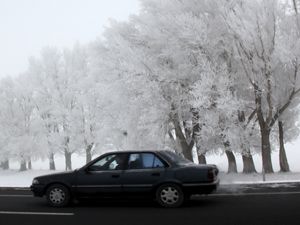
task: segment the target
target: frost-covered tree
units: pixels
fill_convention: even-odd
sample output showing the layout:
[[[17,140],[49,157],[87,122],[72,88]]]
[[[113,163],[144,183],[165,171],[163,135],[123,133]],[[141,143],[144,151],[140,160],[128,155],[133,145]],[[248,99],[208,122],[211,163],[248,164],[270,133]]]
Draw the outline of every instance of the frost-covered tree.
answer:
[[[224,4],[216,4],[212,1],[199,2],[193,1],[150,1],[143,1],[142,12],[128,23],[113,23],[106,33],[106,42],[102,49],[100,43],[97,48],[106,51],[106,65],[99,65],[109,70],[111,75],[115,70],[116,76],[112,79],[123,82],[122,77],[137,86],[132,86],[131,91],[141,92],[145,93],[145,97],[150,98],[154,90],[160,95],[159,100],[166,105],[164,112],[166,117],[161,128],[164,133],[187,158],[192,159],[192,150],[195,144],[201,159],[210,148],[205,148],[201,140],[201,135],[197,135],[200,131],[204,123],[210,126],[201,115],[200,108],[191,104],[192,93],[191,92],[193,85],[206,79],[210,82],[215,80],[213,71],[220,70],[221,66],[225,67],[226,73],[232,73],[229,60],[233,47],[221,15],[218,11],[223,10]],[[226,149],[230,160],[235,161],[234,156],[230,151],[235,147],[233,143],[228,146],[229,135],[225,134],[230,123],[228,122],[222,127],[223,132],[219,132],[218,138],[223,137],[222,148]],[[234,108],[235,121],[238,117],[238,109],[234,106],[230,111]],[[222,113],[218,113],[218,121],[226,120],[222,117]],[[234,92],[234,85],[225,87]],[[211,90],[211,86],[206,86],[203,92]],[[146,88],[145,81],[149,84],[153,89]],[[212,74],[202,79],[207,72]],[[208,67],[213,67],[213,70],[207,70]],[[224,115],[227,110],[224,105]],[[129,95],[121,94],[128,97],[133,98]],[[220,77],[224,76],[220,72]],[[234,99],[234,93],[231,97]]]
[[[293,33],[294,26],[285,20],[287,16],[285,9],[276,1],[237,1],[223,14],[227,21],[228,29],[232,32],[232,37],[235,41],[236,53],[240,60],[243,71],[243,75],[248,79],[252,91],[253,101],[260,130],[263,162],[265,172],[272,173],[273,169],[271,159],[271,151],[270,134],[273,127],[282,113],[290,106],[292,101],[296,98],[299,91],[298,80],[298,68],[299,64],[291,50],[297,48],[297,38],[290,41],[286,41],[288,36]]]
[[[177,144],[177,146],[187,158],[192,159],[192,151],[195,141],[195,134],[199,127],[198,121],[193,119],[197,117],[198,111],[194,109],[189,102],[190,95],[189,90],[195,81],[199,80],[206,64],[211,62],[207,59],[210,57],[206,52],[206,45],[208,42],[206,35],[207,30],[205,22],[209,20],[205,18],[205,7],[211,7],[210,3],[203,3],[199,4],[193,1],[181,2],[183,1],[143,1],[142,12],[139,16],[132,18],[130,23],[114,24],[107,32],[108,48],[114,51],[114,56],[123,68],[124,74],[129,72],[133,75],[128,79],[139,79],[143,82],[151,83],[160,95],[161,102],[165,102],[167,107],[165,113],[167,119],[162,127],[165,132],[169,130],[168,134]],[[148,89],[148,93],[154,92]],[[170,127],[166,129],[166,124]]]
[[[83,146],[78,144],[79,138],[77,131],[79,128],[79,122],[77,115],[79,112],[77,105],[78,105],[78,98],[84,90],[80,90],[79,82],[81,78],[84,78],[87,67],[84,54],[79,45],[75,45],[73,50],[68,50],[60,51],[54,48],[45,48],[41,53],[41,57],[37,59],[31,59],[31,64],[28,72],[30,75],[34,84],[35,94],[35,104],[39,115],[43,122],[43,128],[40,132],[43,134],[48,146],[48,156],[51,170],[55,168],[55,165],[53,164],[54,154],[61,151],[65,156],[66,168],[68,170],[72,168],[71,161],[71,157],[74,152],[79,152]]]
[[[13,81],[12,82],[8,80],[4,83],[9,86],[9,91],[6,92],[5,101],[6,104],[3,110],[2,115],[5,119],[5,121],[2,121],[5,128],[4,134],[7,135],[5,139],[7,143],[3,147],[9,152],[8,156],[20,162],[20,170],[22,171],[27,169],[27,168],[31,169],[31,160],[41,156],[40,147],[40,141],[38,138],[38,132],[39,122],[35,116],[35,111],[33,101],[33,94],[32,89],[29,84],[25,74],[20,76]]]
[[[101,92],[99,92],[101,105],[101,131],[97,133],[102,137],[102,142],[111,143],[116,149],[159,149],[163,148],[164,137],[163,130],[166,113],[164,113],[165,108],[157,84],[153,81],[149,80],[145,75],[145,70],[140,64],[136,62],[137,57],[143,57],[141,49],[133,48],[122,36],[128,37],[133,34],[129,26],[119,26],[116,24],[105,33],[107,41],[94,43],[92,49],[95,56],[92,62],[92,73],[96,78]],[[131,53],[136,50],[140,52]]]
[[[147,43],[143,52],[148,51],[150,55],[143,63],[149,68],[149,73],[157,77],[166,99],[170,102],[171,108],[171,124],[175,131],[175,137],[184,153],[187,158],[191,158],[191,150],[196,142],[197,150],[199,154],[199,159],[203,159],[205,152],[211,149],[204,147],[201,138],[206,138],[201,135],[195,135],[203,129],[202,125],[211,126],[202,115],[199,107],[194,107],[190,102],[190,98],[194,95],[190,91],[194,83],[209,82],[215,80],[214,73],[222,67],[226,74],[219,73],[220,78],[225,77],[228,72],[232,76],[226,78],[232,80],[230,86],[225,87],[236,93],[236,88],[234,72],[231,64],[233,44],[225,25],[221,12],[228,6],[225,1],[163,1],[144,1],[144,14],[140,14],[136,19],[137,23],[136,26],[144,39],[143,44]],[[230,152],[234,147],[233,143],[228,146],[228,140],[223,140],[222,148],[227,149],[226,151],[230,164],[234,165],[234,155]],[[223,132],[219,132],[223,138],[229,139],[229,135],[223,134],[229,128],[223,122]],[[223,121],[221,112],[215,115],[212,109],[212,115],[219,116],[218,121]],[[210,91],[211,86],[205,86],[203,93]],[[238,118],[238,110],[235,106],[235,117]],[[231,96],[233,102],[236,94],[232,93]],[[233,105],[227,104],[227,109]],[[208,67],[214,68],[211,70],[207,70]],[[204,76],[208,72],[211,74]],[[223,97],[222,93],[217,93]],[[229,111],[234,111],[232,107]],[[226,110],[222,113],[226,115]]]
[[[228,172],[237,172],[236,163],[232,151],[235,147],[236,139],[240,136],[235,134],[236,130],[240,134],[236,115],[240,105],[231,89],[230,81],[228,78],[227,70],[221,69],[218,71],[214,71],[210,68],[208,74],[202,75],[202,79],[195,83],[193,90],[194,100],[193,104],[199,111],[200,116],[199,119],[199,123],[201,123],[201,129],[197,134],[197,138],[201,139],[201,148],[205,150],[207,149],[217,151],[223,148],[229,160]]]
[[[13,104],[15,100],[14,91],[14,83],[12,79],[8,77],[7,78],[1,79],[0,85],[0,94],[1,103],[0,120],[1,127],[0,138],[1,136],[0,142],[1,140],[0,156],[1,158],[0,167],[4,169],[9,169],[9,161],[12,157],[11,153],[7,147],[10,141],[11,122],[14,117]]]

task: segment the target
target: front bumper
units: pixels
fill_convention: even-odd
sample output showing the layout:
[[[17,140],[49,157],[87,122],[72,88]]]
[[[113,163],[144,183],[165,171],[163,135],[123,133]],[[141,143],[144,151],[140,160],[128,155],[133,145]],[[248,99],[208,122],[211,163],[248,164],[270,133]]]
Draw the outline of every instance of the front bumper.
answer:
[[[35,184],[30,186],[30,190],[32,191],[34,196],[37,197],[42,197],[44,194],[44,185],[39,184]]]

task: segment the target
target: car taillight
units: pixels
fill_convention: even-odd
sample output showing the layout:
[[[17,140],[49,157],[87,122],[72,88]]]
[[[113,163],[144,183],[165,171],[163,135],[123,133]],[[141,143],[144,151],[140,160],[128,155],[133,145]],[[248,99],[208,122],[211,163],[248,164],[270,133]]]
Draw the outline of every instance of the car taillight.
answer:
[[[211,169],[208,170],[208,172],[207,176],[209,181],[214,181],[217,174],[217,173],[216,169],[211,168]]]

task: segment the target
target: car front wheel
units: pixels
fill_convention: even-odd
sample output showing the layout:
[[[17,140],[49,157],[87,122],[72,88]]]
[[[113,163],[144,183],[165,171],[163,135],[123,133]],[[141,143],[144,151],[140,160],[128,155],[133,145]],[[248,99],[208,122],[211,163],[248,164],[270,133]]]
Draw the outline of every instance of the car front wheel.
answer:
[[[174,184],[164,184],[159,187],[156,192],[156,199],[159,204],[164,207],[177,207],[181,206],[184,201],[184,195],[181,188],[178,185]]]
[[[59,184],[53,184],[55,185],[51,185],[47,190],[46,195],[47,200],[49,205],[55,207],[63,207],[67,205],[70,201],[70,193],[68,189],[64,186]]]

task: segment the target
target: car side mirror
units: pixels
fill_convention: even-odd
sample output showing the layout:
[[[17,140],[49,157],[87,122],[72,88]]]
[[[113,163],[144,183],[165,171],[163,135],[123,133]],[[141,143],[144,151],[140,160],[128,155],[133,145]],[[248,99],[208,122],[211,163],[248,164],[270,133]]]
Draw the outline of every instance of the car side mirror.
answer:
[[[86,167],[84,170],[84,171],[86,174],[90,174],[92,170],[91,169],[90,167]]]
[[[86,172],[84,173],[92,173],[90,172],[95,171],[99,170],[99,167],[97,166],[91,165],[87,167],[86,167],[84,171]]]

